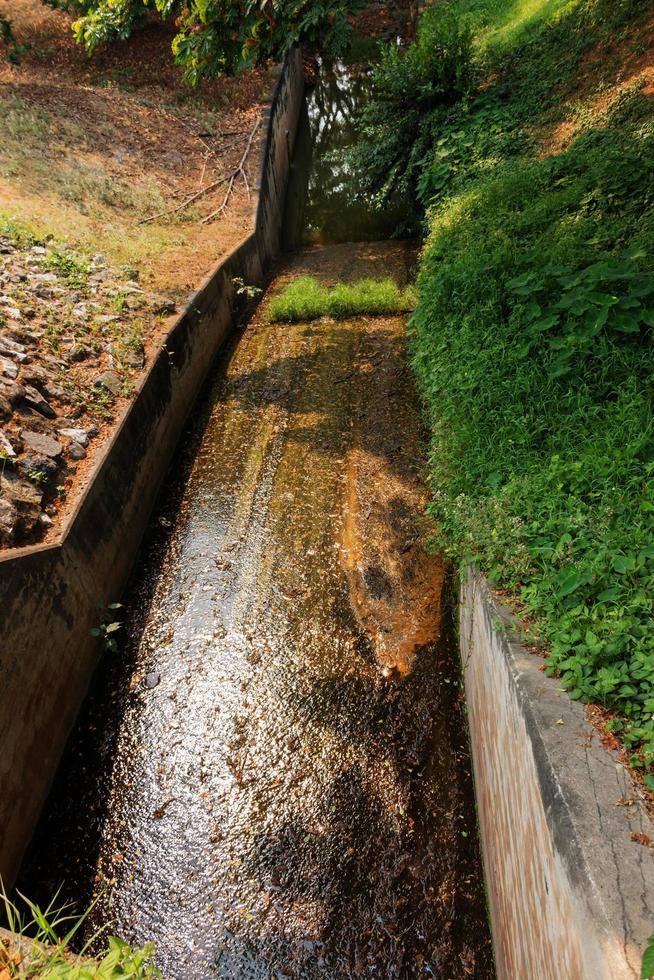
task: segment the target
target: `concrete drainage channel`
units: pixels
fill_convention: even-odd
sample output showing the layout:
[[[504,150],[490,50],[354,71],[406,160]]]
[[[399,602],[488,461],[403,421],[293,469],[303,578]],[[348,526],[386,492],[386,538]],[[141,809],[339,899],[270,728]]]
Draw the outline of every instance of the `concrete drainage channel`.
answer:
[[[145,375],[135,399],[97,463],[86,490],[56,544],[18,549],[0,559],[0,608],[1,612],[0,683],[4,707],[0,715],[0,872],[5,882],[13,881],[97,661],[98,650],[88,631],[98,623],[98,607],[105,607],[120,595],[130,574],[154,502],[189,413],[216,356],[231,331],[236,278],[257,284],[280,250],[282,215],[293,139],[302,102],[304,86],[301,57],[296,50],[284,65],[271,103],[261,171],[255,230],[208,276],[183,314],[176,320],[160,352]]]
[[[458,675],[451,580],[415,537],[415,516],[425,499],[412,469],[420,444],[419,413],[404,355],[401,319],[272,327],[260,311],[225,351],[185,438],[150,526],[128,594],[127,638],[120,658],[102,660],[20,876],[22,891],[44,898],[64,881],[64,896],[86,902],[104,880],[115,887],[98,905],[90,929],[110,919],[130,941],[155,940],[166,978],[464,977],[553,980],[637,977],[641,950],[654,923],[649,817],[634,795],[628,777],[569,701],[508,636],[484,583],[472,574],[461,586],[460,637],[495,961],[490,951]],[[255,233],[211,276],[173,330],[168,349],[153,366],[58,546],[17,551],[0,565],[3,643],[0,664],[6,710],[0,718],[0,871],[13,880],[96,662],[88,636],[98,609],[122,592],[171,455],[212,360],[230,331],[234,277],[257,283],[279,248],[289,159],[303,94],[301,61],[296,53],[286,62],[271,109]],[[279,274],[306,272],[333,280],[389,272],[406,281],[415,259],[411,244],[372,242],[368,244],[315,246],[295,255]],[[302,222],[315,242],[326,219],[320,181],[310,192]],[[323,77],[333,103],[343,85],[353,94],[347,71]]]

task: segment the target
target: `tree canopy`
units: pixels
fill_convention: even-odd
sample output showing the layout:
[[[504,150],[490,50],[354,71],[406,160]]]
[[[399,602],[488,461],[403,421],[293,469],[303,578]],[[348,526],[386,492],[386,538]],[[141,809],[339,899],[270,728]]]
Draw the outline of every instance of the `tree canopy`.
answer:
[[[279,59],[298,41],[319,44],[321,48],[339,54],[347,47],[351,31],[347,17],[362,7],[361,0],[43,0],[50,6],[71,11],[78,15],[73,25],[74,36],[90,53],[107,42],[127,38],[152,13],[175,24],[177,31],[172,47],[176,62],[184,67],[186,80],[195,85],[201,78],[236,73],[272,58]],[[8,46],[13,45],[10,24],[0,17],[0,36]]]

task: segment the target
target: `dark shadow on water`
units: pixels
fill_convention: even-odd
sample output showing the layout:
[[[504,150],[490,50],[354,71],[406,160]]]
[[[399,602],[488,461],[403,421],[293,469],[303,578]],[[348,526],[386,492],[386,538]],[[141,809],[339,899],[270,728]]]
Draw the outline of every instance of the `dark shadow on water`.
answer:
[[[363,70],[353,72],[346,66],[337,62],[331,65],[323,64],[315,85],[307,94],[298,132],[291,175],[284,223],[286,249],[313,242],[375,241],[390,238],[403,223],[406,216],[406,206],[399,200],[379,209],[364,191],[345,152],[357,141],[359,134],[358,113],[370,96],[371,80],[369,73]]]
[[[260,940],[266,968],[294,967],[291,975],[307,980],[365,975],[387,978],[492,978],[492,956],[486,923],[483,893],[478,888],[480,865],[462,694],[459,683],[455,626],[455,584],[451,577],[446,586],[446,614],[439,642],[420,652],[414,672],[399,686],[348,678],[321,681],[299,702],[290,688],[282,695],[314,723],[326,725],[367,747],[369,768],[354,764],[337,768],[308,824],[294,819],[275,827],[274,833],[254,836],[242,870],[258,880],[261,892],[273,897],[270,930]],[[397,807],[393,813],[380,808],[375,786],[381,772],[396,785]],[[300,909],[305,918],[307,942],[285,942],[280,923],[291,921]],[[226,966],[217,976],[235,979],[239,975]],[[254,937],[241,930],[242,941],[255,949]],[[323,914],[312,920],[314,908]]]

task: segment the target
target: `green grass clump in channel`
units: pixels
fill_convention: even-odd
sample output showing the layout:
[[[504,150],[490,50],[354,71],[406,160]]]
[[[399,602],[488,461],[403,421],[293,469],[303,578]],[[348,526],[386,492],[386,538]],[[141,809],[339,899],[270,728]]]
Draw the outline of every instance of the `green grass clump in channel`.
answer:
[[[267,311],[270,322],[302,322],[324,317],[343,319],[361,315],[388,315],[412,311],[416,304],[416,289],[410,286],[401,289],[391,278],[379,279],[366,278],[351,284],[338,284],[332,287],[324,286],[311,276],[302,276],[293,281],[271,300]]]
[[[611,724],[631,751],[633,765],[651,767],[654,757],[654,106],[636,85],[627,88],[599,112],[565,105],[565,85],[573,92],[582,57],[594,47],[625,36],[646,10],[628,0],[525,0],[509,5],[490,0],[452,0],[442,6],[452,15],[471,18],[482,84],[466,101],[433,119],[432,148],[423,161],[419,184],[427,210],[429,232],[418,281],[419,303],[411,322],[412,357],[431,425],[431,507],[444,551],[463,563],[471,561],[518,598],[533,624],[532,631],[549,655],[548,671],[557,676],[573,698],[601,704],[617,716]],[[536,136],[567,116],[578,123],[571,143],[546,154]],[[606,82],[599,64],[598,89]],[[654,789],[652,769],[645,780]]]

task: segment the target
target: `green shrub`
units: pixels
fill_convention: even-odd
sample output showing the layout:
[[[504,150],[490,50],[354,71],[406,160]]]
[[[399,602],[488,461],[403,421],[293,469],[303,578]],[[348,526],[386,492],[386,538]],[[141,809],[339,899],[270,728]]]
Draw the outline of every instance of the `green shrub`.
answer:
[[[0,972],[11,977],[44,980],[141,980],[161,980],[161,974],[152,961],[154,946],[150,944],[138,949],[115,937],[108,937],[103,952],[93,959],[89,959],[89,946],[97,943],[104,930],[100,929],[84,945],[78,955],[72,953],[70,947],[74,940],[79,941],[83,927],[98,900],[94,901],[82,914],[77,914],[68,906],[57,907],[55,897],[45,909],[19,893],[19,903],[11,901],[0,888],[0,905],[11,937],[0,937]]]
[[[402,289],[390,278],[378,280],[368,278],[352,284],[339,284],[331,288],[320,284],[314,277],[304,276],[294,280],[270,301],[267,313],[269,320],[291,322],[307,321],[326,316],[341,319],[362,315],[379,315],[409,312],[415,308],[416,296],[414,288],[409,286]]]
[[[469,92],[473,83],[472,36],[469,27],[444,11],[442,5],[427,7],[421,19],[417,41],[404,50],[392,44],[382,50],[380,62],[373,71],[373,97],[361,110],[360,121],[361,136],[356,146],[347,152],[361,176],[364,189],[375,196],[378,204],[382,205],[398,191],[410,198],[415,191],[424,154],[432,142],[433,130],[443,108],[457,102]]]
[[[626,92],[604,116],[584,118],[576,139],[563,151],[544,157],[533,133],[562,118],[561,83],[573,76],[584,50],[608,39],[635,14],[632,0],[610,5],[602,0],[542,1],[515,5],[515,24],[488,0],[451,0],[448,12],[475,13],[482,25],[473,45],[495,81],[463,103],[442,112],[430,151],[425,156],[419,188],[427,205],[430,231],[418,281],[420,301],[413,319],[412,355],[431,424],[432,509],[443,550],[460,561],[475,561],[493,580],[519,597],[549,658],[549,671],[559,676],[572,697],[602,704],[619,716],[611,723],[634,753],[634,765],[654,763],[654,437],[654,269],[654,125],[651,108],[636,91]]]
[[[18,64],[29,46],[26,42],[22,44],[18,42],[13,31],[11,23],[6,15],[0,13],[0,45],[5,48],[5,56],[8,61],[13,64]]]

